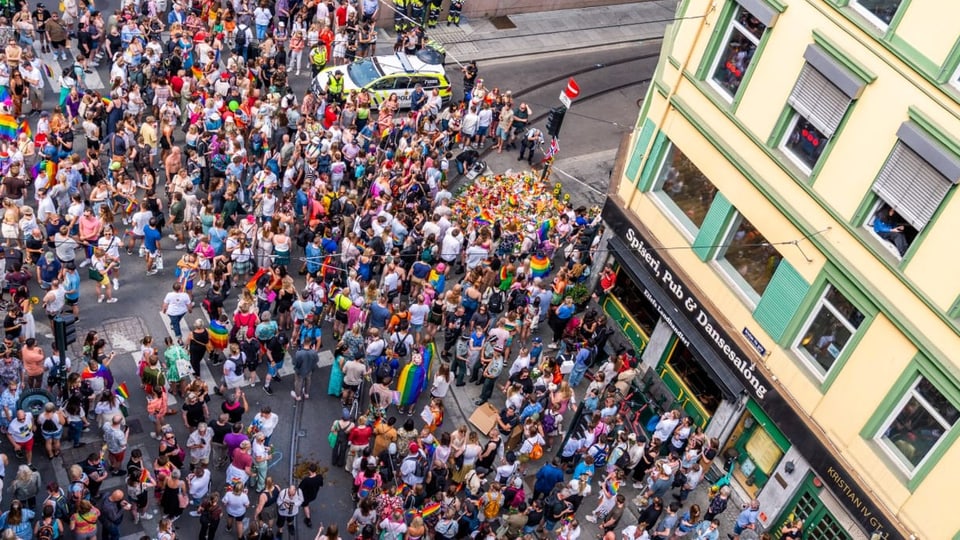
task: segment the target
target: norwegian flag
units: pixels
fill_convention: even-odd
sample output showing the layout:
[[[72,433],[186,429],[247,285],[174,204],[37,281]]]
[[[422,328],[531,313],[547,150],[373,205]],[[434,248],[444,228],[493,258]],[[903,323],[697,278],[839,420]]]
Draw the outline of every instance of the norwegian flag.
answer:
[[[552,158],[559,153],[559,143],[557,138],[553,138],[547,151],[544,156],[544,162]]]

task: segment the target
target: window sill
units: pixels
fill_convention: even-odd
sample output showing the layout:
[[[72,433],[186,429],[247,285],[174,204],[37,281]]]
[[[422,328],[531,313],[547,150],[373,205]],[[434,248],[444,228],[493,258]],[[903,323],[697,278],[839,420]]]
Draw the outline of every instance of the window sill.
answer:
[[[868,223],[859,230],[861,238],[868,247],[872,248],[875,253],[893,266],[899,268],[903,264],[903,259],[893,244],[879,237],[872,229]],[[910,245],[910,250],[914,247]]]
[[[882,464],[885,465],[889,472],[907,489],[912,493],[919,485],[924,475],[917,473],[910,475],[904,472],[903,468],[884,446],[884,444],[875,438],[866,440],[867,444],[873,451]]]
[[[676,229],[680,232],[691,246],[695,240],[699,230],[687,217],[683,215],[679,207],[661,190],[650,192],[651,199],[660,210],[665,217],[672,222]]]

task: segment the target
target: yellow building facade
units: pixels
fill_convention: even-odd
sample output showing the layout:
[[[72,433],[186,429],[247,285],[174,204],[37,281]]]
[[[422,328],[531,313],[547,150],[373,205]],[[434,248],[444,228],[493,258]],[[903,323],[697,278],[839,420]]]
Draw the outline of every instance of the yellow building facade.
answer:
[[[960,3],[937,0],[681,0],[638,122],[611,184],[603,215],[612,233],[607,252],[618,273],[616,290],[603,301],[604,310],[621,328],[653,375],[645,378],[651,413],[679,407],[721,443],[722,455],[734,462],[732,482],[741,495],[761,500],[763,527],[775,533],[787,518],[805,518],[805,538],[960,538],[960,515],[947,506],[960,472],[960,290],[955,270],[960,260],[960,200],[956,195],[960,172]]]

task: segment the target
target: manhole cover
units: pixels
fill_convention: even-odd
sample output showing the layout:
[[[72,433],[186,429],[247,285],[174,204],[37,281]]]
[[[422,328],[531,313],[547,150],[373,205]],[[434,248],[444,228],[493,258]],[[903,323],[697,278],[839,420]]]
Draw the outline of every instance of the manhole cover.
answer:
[[[497,29],[503,30],[508,29],[513,29],[517,27],[508,16],[499,16],[491,18],[490,21]]]

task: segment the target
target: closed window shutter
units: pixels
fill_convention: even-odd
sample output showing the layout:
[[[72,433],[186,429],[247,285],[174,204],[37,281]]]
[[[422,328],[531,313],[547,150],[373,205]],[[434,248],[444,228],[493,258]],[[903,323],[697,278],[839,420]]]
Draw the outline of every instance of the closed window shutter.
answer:
[[[874,192],[912,226],[919,231],[925,227],[946,196],[952,184],[923,158],[903,142],[897,142],[890,156],[878,175],[873,187]]]
[[[776,341],[780,342],[790,322],[799,308],[810,287],[806,281],[793,266],[783,259],[778,266],[769,284],[765,290],[753,314],[755,319],[768,334]]]
[[[816,69],[808,63],[804,65],[799,77],[788,99],[788,103],[792,106],[794,110],[816,127],[821,133],[828,137],[832,137],[843,118],[851,102],[851,98]]]

